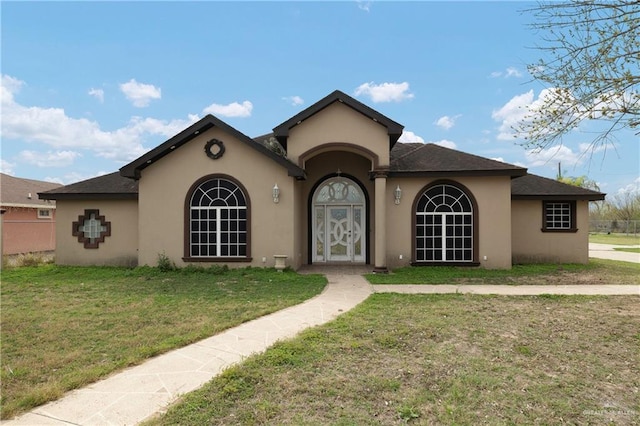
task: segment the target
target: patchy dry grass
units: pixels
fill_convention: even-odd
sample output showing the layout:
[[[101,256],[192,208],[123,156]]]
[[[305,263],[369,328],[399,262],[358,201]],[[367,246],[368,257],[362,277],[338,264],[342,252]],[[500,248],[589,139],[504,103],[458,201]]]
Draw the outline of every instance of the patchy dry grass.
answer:
[[[212,335],[241,323],[301,302],[319,293],[327,281],[321,276],[301,276],[291,272],[277,273],[273,270],[258,269],[224,270],[220,268],[207,270],[193,268],[162,273],[155,268],[62,267],[49,265],[37,267],[7,269],[2,272],[1,302],[2,306],[1,329],[2,333],[1,402],[2,418],[7,418],[61,396],[64,392],[90,383],[118,369],[137,364],[148,358]]]
[[[373,284],[494,284],[517,285],[572,285],[580,284],[585,285],[608,284],[640,284],[640,264],[600,259],[590,259],[589,264],[541,264],[515,265],[509,270],[491,270],[479,268],[439,266],[435,267],[410,267],[397,269],[388,274],[369,274],[365,277]]]
[[[153,425],[303,424],[307,425],[476,424],[603,424],[631,425],[640,423],[640,379],[637,368],[640,363],[640,297],[541,296],[537,297],[502,297],[463,295],[417,295],[375,294],[362,304],[331,323],[305,331],[297,338],[277,344],[266,352],[226,371],[203,388],[186,396],[164,416],[149,423]]]

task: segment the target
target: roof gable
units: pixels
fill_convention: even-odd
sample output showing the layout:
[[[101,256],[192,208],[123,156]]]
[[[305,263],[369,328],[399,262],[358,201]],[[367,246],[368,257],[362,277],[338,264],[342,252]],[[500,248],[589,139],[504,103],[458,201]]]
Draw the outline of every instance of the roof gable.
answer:
[[[200,120],[137,159],[126,165],[120,169],[120,174],[125,177],[136,179],[140,179],[142,170],[193,139],[202,133],[213,127],[217,127],[244,143],[263,154],[287,169],[290,176],[298,178],[304,178],[304,170],[288,160],[272,151],[262,144],[255,141],[212,115],[209,114]]]
[[[535,175],[528,174],[524,176],[511,180],[512,192],[512,199],[533,199],[562,200],[587,200],[591,201],[604,200],[606,194],[588,189],[571,185],[565,183]]]
[[[400,143],[395,145],[390,154],[390,164],[389,175],[394,176],[462,176],[493,175],[505,175],[513,177],[523,176],[528,172],[526,168],[513,165],[462,152],[430,143]]]
[[[275,137],[285,150],[287,150],[287,140],[291,129],[336,102],[342,103],[367,117],[377,123],[385,127],[389,136],[389,149],[393,148],[403,131],[404,126],[376,111],[348,95],[338,90],[336,90],[324,98],[279,125],[273,129]]]

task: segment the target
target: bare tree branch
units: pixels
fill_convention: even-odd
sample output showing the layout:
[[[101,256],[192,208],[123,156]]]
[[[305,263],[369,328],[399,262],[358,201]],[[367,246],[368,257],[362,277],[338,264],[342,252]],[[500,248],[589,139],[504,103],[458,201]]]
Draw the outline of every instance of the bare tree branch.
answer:
[[[518,135],[525,138],[524,145],[529,148],[544,148],[562,142],[562,137],[577,128],[585,121],[594,120],[609,123],[609,127],[592,139],[590,147],[593,151],[601,144],[608,144],[616,132],[623,129],[632,129],[640,127],[640,31],[640,0],[592,0],[586,1],[566,0],[559,2],[542,2],[535,8],[524,11],[532,14],[536,20],[530,27],[541,34],[542,45],[537,47],[546,57],[528,67],[530,74],[548,88],[540,100],[529,107],[526,116],[514,129]]]

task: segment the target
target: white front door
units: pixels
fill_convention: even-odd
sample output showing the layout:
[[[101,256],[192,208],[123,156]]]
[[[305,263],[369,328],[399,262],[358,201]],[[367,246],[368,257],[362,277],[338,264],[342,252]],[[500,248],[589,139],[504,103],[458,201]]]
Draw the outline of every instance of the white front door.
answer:
[[[315,231],[315,245],[314,262],[365,262],[364,241],[364,206],[350,206],[316,206],[314,215]]]
[[[345,177],[336,176],[327,180],[315,191],[313,199],[312,238],[313,262],[366,262],[366,197],[358,185],[352,180]]]

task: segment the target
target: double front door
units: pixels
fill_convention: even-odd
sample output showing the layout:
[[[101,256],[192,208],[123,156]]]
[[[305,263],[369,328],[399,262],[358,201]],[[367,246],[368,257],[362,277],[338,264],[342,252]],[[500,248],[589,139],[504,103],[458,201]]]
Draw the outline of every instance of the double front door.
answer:
[[[316,205],[314,212],[314,237],[315,245],[314,262],[365,262],[365,244],[364,231],[366,227],[364,222],[365,218],[364,206],[358,205]]]

